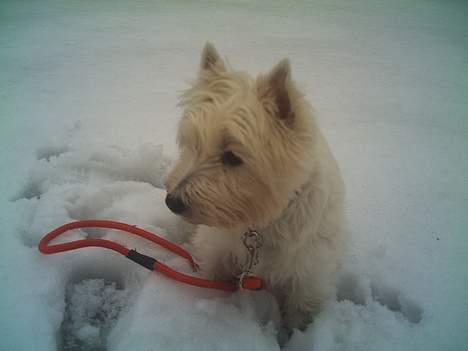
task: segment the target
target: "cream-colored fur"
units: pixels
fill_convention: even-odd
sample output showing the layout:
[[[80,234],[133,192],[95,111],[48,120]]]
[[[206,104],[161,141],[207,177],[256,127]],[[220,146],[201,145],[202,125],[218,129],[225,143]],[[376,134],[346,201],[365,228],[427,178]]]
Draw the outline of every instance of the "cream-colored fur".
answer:
[[[199,76],[180,101],[185,111],[179,128],[178,139],[180,158],[167,179],[166,186],[169,195],[181,200],[184,205],[181,215],[189,222],[197,225],[193,238],[195,255],[205,275],[212,277],[229,279],[239,274],[246,259],[247,252],[242,242],[242,235],[249,227],[258,230],[265,239],[259,254],[259,262],[252,271],[265,280],[268,288],[276,295],[282,308],[285,325],[290,328],[303,328],[319,310],[322,303],[333,294],[337,264],[345,244],[343,209],[344,187],[336,162],[318,128],[310,107],[291,79],[289,61],[283,60],[267,74],[253,79],[245,73],[227,69],[212,45],[207,43],[203,51]],[[241,163],[233,165],[223,160],[227,152],[233,153]]]

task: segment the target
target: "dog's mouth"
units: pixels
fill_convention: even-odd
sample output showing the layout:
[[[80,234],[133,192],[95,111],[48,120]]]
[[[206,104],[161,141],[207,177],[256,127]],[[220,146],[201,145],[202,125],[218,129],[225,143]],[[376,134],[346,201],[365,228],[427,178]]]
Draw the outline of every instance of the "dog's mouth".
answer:
[[[196,225],[202,225],[214,227],[228,227],[232,226],[232,223],[226,223],[219,218],[217,218],[214,216],[209,216],[203,215],[197,211],[193,211],[188,208],[186,211],[178,215],[185,221],[191,224]]]
[[[190,211],[180,216],[187,222],[194,225],[203,225],[211,227],[224,228],[232,228],[238,226],[238,225],[246,222],[239,219],[236,220],[235,215],[227,216],[224,214],[220,216],[216,216],[215,214],[211,215],[207,215],[200,213],[197,211]]]
[[[185,221],[194,225],[204,225],[214,227],[221,227],[228,228],[233,227],[248,221],[248,219],[244,213],[220,206],[216,205],[212,202],[208,205],[204,206],[201,204],[191,203],[187,203],[187,199],[177,195],[177,193],[168,193],[165,200],[167,207],[175,214],[181,217]]]
[[[213,218],[209,218],[198,213],[194,213],[197,211],[192,211],[191,209],[187,209],[186,211],[178,215],[183,219],[183,220],[191,224],[196,225],[201,225],[214,226],[217,224],[215,220]]]
[[[191,216],[187,214],[188,215],[181,215],[182,219],[187,222],[194,225],[207,225],[209,226],[211,224],[206,221],[201,220]]]

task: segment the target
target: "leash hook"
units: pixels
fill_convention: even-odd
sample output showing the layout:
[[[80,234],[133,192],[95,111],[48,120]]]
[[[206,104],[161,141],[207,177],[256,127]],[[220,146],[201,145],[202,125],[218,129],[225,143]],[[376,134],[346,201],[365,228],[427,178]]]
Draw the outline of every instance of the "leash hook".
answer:
[[[243,244],[247,250],[248,254],[245,265],[243,270],[239,276],[239,288],[243,290],[243,283],[246,278],[253,275],[252,268],[259,263],[259,250],[263,244],[263,236],[257,231],[249,228],[243,235]]]

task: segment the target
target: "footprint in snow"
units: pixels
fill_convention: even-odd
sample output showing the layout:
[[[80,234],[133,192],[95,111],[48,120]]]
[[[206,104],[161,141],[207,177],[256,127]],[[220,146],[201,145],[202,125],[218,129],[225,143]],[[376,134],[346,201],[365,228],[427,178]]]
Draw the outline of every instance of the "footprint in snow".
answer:
[[[347,300],[359,305],[365,305],[369,298],[379,303],[384,306],[389,310],[400,314],[410,322],[415,324],[421,322],[423,315],[423,310],[418,303],[406,296],[397,289],[389,286],[385,284],[374,281],[367,283],[354,274],[349,273],[343,275],[339,281],[338,286],[338,292],[337,296],[339,301]]]
[[[106,341],[108,334],[116,322],[121,311],[125,308],[128,298],[128,292],[117,282],[104,279],[85,279],[74,283],[70,283],[66,289],[65,302],[66,304],[64,317],[59,331],[58,344],[59,351],[103,351],[107,350]]]
[[[50,163],[51,158],[57,158],[61,156],[63,154],[70,151],[69,147],[65,145],[59,146],[61,145],[54,145],[56,146],[50,145],[52,146],[47,146],[41,147],[36,150],[36,159],[39,160],[45,160]]]

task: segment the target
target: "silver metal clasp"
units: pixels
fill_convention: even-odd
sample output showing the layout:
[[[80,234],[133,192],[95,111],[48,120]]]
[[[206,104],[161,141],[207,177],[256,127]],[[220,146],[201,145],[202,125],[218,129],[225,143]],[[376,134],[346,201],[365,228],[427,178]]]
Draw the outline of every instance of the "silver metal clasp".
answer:
[[[243,235],[243,243],[248,252],[246,261],[242,270],[242,272],[239,276],[239,286],[242,290],[242,283],[245,278],[252,275],[252,271],[253,267],[259,263],[259,250],[263,244],[263,236],[257,231],[252,229],[248,229]]]

